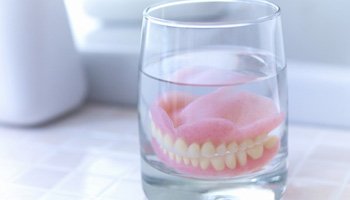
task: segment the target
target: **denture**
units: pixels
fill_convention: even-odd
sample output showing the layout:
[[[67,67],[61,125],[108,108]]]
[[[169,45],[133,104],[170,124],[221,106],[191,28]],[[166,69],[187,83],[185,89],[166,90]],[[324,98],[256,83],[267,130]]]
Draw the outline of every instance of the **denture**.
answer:
[[[248,92],[237,91],[233,92],[226,88],[222,88],[209,94],[197,97],[187,93],[177,92],[171,92],[166,94],[159,98],[151,108],[150,113],[152,140],[152,146],[156,154],[162,162],[178,171],[192,175],[199,176],[234,176],[243,174],[260,169],[264,166],[278,153],[280,142],[278,136],[268,134],[281,124],[284,118],[283,114],[279,113],[275,105],[271,99]]]

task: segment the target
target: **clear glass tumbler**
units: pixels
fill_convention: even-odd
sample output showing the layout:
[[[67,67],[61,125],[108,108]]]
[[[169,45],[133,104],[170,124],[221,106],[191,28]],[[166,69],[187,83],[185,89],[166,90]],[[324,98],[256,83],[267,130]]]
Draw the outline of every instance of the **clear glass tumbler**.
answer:
[[[190,200],[267,199],[280,199],[285,189],[287,174],[287,100],[286,69],[279,7],[265,0],[187,0],[170,2],[151,6],[144,13],[140,67],[140,82],[139,109],[143,188],[149,200],[177,200],[186,199]]]

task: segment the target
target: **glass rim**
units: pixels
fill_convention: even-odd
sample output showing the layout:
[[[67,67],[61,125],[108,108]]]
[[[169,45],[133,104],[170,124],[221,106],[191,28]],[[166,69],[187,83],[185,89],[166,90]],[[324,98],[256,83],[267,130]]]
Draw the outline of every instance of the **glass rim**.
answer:
[[[156,24],[165,26],[181,28],[229,28],[245,26],[254,25],[258,24],[275,19],[276,17],[280,16],[281,9],[277,4],[270,2],[266,0],[184,0],[176,1],[172,0],[167,2],[163,2],[151,5],[144,9],[143,14],[143,18],[152,22]],[[171,20],[163,18],[152,16],[152,12],[160,9],[174,6],[198,3],[210,3],[216,3],[214,2],[222,3],[238,3],[236,2],[244,3],[251,3],[270,6],[273,10],[272,12],[264,16],[253,19],[239,21],[223,22],[212,22],[208,23],[190,22],[183,21],[177,20]]]

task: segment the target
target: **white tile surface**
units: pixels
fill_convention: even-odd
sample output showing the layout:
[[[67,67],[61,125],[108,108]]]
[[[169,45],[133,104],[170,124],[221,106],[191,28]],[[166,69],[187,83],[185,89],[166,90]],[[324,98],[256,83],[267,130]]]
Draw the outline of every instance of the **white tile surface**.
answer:
[[[112,143],[110,140],[106,139],[92,138],[84,137],[84,135],[81,135],[81,137],[77,137],[72,139],[64,144],[63,147],[68,148],[74,148],[72,149],[79,147],[79,149],[86,150],[97,150],[105,148],[108,148]]]
[[[89,154],[81,151],[63,150],[59,150],[51,156],[41,162],[41,164],[49,166],[53,166],[71,170],[76,168],[89,160],[90,157]]]
[[[339,188],[340,187],[336,184],[325,183],[317,181],[309,180],[298,179],[295,179],[291,180],[288,186],[289,186],[286,192],[284,200],[329,200],[336,199],[335,197],[338,192]]]
[[[41,198],[45,193],[45,191],[27,187],[22,186],[9,183],[0,183],[0,199],[7,200],[36,200]]]
[[[67,118],[50,124],[44,127],[32,128],[28,129],[11,127],[0,127],[0,200],[11,200],[57,200],[90,200],[98,198],[114,184],[124,179],[130,181],[140,187],[139,166],[139,153],[136,109],[125,109],[100,105],[89,105]],[[119,194],[125,196],[121,190]],[[138,195],[143,196],[142,191]]]
[[[20,162],[31,164],[36,163],[47,157],[55,151],[55,149],[53,148],[48,147],[44,146],[39,146],[35,144],[28,143],[24,143],[20,145],[14,145],[13,148],[9,149],[9,150],[4,157],[5,160]]]
[[[116,183],[105,192],[102,194],[101,199],[133,199],[142,200],[144,197],[142,190],[142,188],[139,182],[133,181],[123,180],[121,181]]]
[[[112,157],[102,157],[90,162],[78,170],[88,173],[98,175],[113,177],[117,178],[120,177],[134,169],[135,169],[135,165],[132,165],[133,162],[132,159],[128,159],[121,157],[119,158],[115,156],[114,157],[110,156]]]
[[[88,105],[73,115],[44,127],[27,129],[10,127],[0,127],[0,200],[145,200],[141,187],[140,164],[137,129],[137,117],[136,110],[116,108],[112,106]],[[315,199],[319,200],[328,199],[333,200],[348,199],[350,192],[350,149],[347,144],[350,137],[350,131],[292,125],[289,132],[290,144],[290,173],[289,186],[284,200],[306,199],[311,200]]]
[[[2,160],[0,163],[0,180],[3,181],[9,181],[9,182],[13,180],[15,176],[19,175],[21,173],[26,169],[27,169],[27,166],[21,163],[10,161]]]
[[[61,171],[49,169],[41,168],[34,168],[27,171],[21,175],[16,179],[14,181],[15,184],[27,186],[31,187],[35,187],[43,189],[50,189],[52,188],[62,180],[69,173],[66,171]]]
[[[71,195],[63,194],[51,193],[46,195],[39,199],[42,200],[92,200],[92,199],[87,197],[83,197]]]
[[[101,193],[109,186],[114,182],[114,179],[109,177],[104,177],[96,175],[93,175],[81,173],[77,173],[75,174],[74,174],[69,177],[58,186],[57,191],[64,193],[75,195],[79,195],[85,197],[96,197]]]

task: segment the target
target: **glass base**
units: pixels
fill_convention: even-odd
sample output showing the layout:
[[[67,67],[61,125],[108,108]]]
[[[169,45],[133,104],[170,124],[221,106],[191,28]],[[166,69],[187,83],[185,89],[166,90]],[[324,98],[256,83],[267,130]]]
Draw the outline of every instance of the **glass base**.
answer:
[[[281,199],[286,188],[287,172],[286,162],[282,162],[276,169],[268,173],[253,174],[252,176],[247,176],[239,178],[222,180],[206,180],[186,178],[167,174],[152,167],[142,159],[142,170],[143,188],[148,200],[178,200],[182,199],[195,200],[257,200],[255,199],[264,200],[277,200]]]

